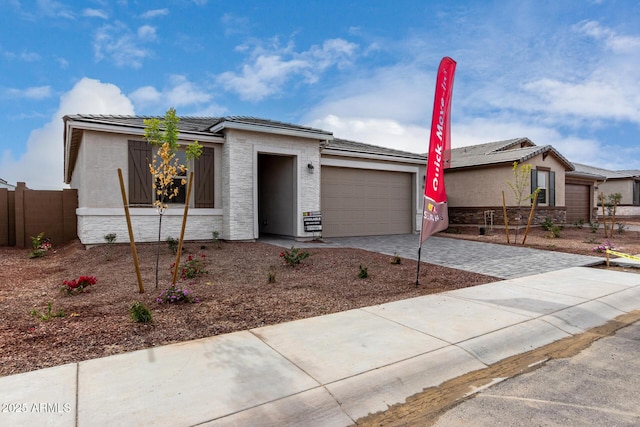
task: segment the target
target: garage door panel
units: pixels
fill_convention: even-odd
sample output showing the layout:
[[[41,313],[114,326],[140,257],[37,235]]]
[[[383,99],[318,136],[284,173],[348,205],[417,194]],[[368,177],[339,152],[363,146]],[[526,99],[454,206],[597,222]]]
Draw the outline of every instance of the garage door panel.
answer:
[[[565,198],[567,222],[574,222],[581,219],[588,222],[590,219],[590,208],[591,188],[589,185],[575,184],[565,184]]]
[[[323,235],[327,237],[396,234],[412,233],[412,173],[330,167],[322,167],[322,192],[321,197],[323,220]]]

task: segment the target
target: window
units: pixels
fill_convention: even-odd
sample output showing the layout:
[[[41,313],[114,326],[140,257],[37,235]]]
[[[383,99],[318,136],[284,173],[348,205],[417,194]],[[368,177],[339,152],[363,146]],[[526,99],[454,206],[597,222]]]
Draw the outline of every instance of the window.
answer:
[[[531,189],[532,193],[537,189],[539,189],[537,204],[544,206],[555,206],[555,171],[536,169],[531,171]]]
[[[192,168],[194,172],[194,181],[192,189],[194,207],[199,208],[214,208],[214,149],[210,147],[203,147],[203,152],[199,159],[191,161],[187,165],[185,152],[181,149],[176,155],[179,163],[184,164],[188,169],[182,174],[174,178],[175,185],[179,190],[178,195],[172,199],[171,203],[185,204],[186,200],[186,185],[181,184],[182,179],[188,178],[189,172]],[[150,206],[153,201],[152,179],[148,165],[152,157],[152,148],[146,141],[129,141],[128,148],[129,184],[129,205],[135,205]]]

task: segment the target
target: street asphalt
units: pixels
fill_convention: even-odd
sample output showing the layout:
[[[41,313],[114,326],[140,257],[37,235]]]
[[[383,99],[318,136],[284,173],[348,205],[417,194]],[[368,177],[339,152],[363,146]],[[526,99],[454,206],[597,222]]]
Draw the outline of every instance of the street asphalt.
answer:
[[[509,276],[506,280],[479,286],[197,340],[111,356],[0,378],[0,425],[15,426],[230,426],[350,426],[363,416],[380,411],[428,388],[568,337],[572,337],[640,309],[640,274],[586,267],[595,261],[587,256],[564,261],[562,254],[459,240],[429,238],[430,249],[424,261],[434,262],[436,252],[448,254],[449,260],[439,260],[446,265],[500,277]],[[630,407],[617,402],[616,392],[629,386],[604,368],[612,358],[620,358],[625,363],[638,354],[638,329],[637,324],[616,336],[619,353],[597,353],[591,377],[575,374],[573,387],[556,388],[559,395],[546,394],[543,380],[539,393],[520,394],[508,388],[508,383],[480,394],[474,402],[493,402],[505,425],[562,425],[574,415],[565,408],[584,406],[601,416],[588,425],[625,425],[630,420],[638,422],[637,405]],[[536,424],[522,407],[556,401],[566,412]],[[377,251],[404,256],[402,246],[417,236],[377,239]],[[580,401],[567,394],[588,387],[596,399],[602,389],[611,388],[609,401]],[[451,417],[480,422],[472,411],[482,411],[481,407]],[[339,245],[371,245],[371,241],[339,240]],[[459,425],[455,418],[449,423],[442,417],[442,425]],[[521,402],[521,407],[508,407],[505,402]],[[512,411],[512,415],[501,413],[500,404]],[[586,408],[575,420],[586,420]],[[639,384],[629,371],[630,384]],[[488,419],[481,425],[497,424]]]

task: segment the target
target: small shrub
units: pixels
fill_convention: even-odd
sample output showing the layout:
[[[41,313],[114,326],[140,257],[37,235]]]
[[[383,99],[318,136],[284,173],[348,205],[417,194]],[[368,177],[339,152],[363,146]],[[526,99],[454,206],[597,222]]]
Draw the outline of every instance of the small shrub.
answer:
[[[104,239],[107,244],[107,249],[105,253],[105,257],[108,262],[111,258],[112,246],[115,243],[117,235],[114,233],[110,233],[103,236]]]
[[[162,292],[158,298],[156,298],[156,302],[161,304],[164,303],[172,304],[179,303],[195,303],[200,302],[200,299],[191,291],[185,288],[178,287],[175,285],[170,285],[167,289]]]
[[[553,225],[548,230],[550,233],[546,236],[549,238],[557,238],[561,237],[561,232],[562,228],[561,226]]]
[[[396,253],[391,259],[390,262],[390,264],[395,265],[400,265],[402,260],[401,259]]]
[[[219,232],[217,231],[213,231],[212,234],[212,241],[216,246],[217,248],[221,248],[221,242],[219,236]]]
[[[272,284],[275,283],[276,283],[276,274],[275,270],[271,269],[268,273],[268,283]]]
[[[594,244],[598,243],[598,239],[594,237],[589,237],[584,239],[584,243]]]
[[[60,318],[67,316],[61,308],[55,314],[52,310],[52,303],[48,301],[47,306],[47,310],[44,314],[35,309],[30,312],[31,315],[43,321],[47,321],[53,318],[59,317]]]
[[[190,254],[181,266],[180,269],[180,274],[182,279],[192,279],[201,275],[208,274],[208,271],[204,269],[204,262],[206,255],[201,253],[198,257]],[[175,263],[173,263],[170,268],[171,272],[175,267]]]
[[[590,228],[590,232],[594,234],[598,232],[597,231],[599,227],[599,222],[595,221],[597,222],[590,222],[589,224]]]
[[[369,277],[367,267],[362,267],[364,266],[360,265],[359,266],[358,278],[363,279],[365,279]]]
[[[130,315],[133,321],[137,323],[152,323],[152,315],[150,309],[146,307],[143,303],[138,301],[133,303],[129,309]]]
[[[544,221],[541,224],[543,230],[548,231],[552,231],[552,227],[554,227],[554,225],[550,217],[546,217]]]
[[[179,245],[179,241],[170,236],[168,238],[167,236],[166,242],[169,248],[169,249],[174,255],[177,254],[178,247]]]
[[[290,266],[295,266],[299,264],[303,260],[310,257],[310,253],[306,251],[301,251],[300,248],[296,248],[292,246],[291,249],[286,249],[280,253],[280,257],[284,258],[286,264]]]
[[[33,250],[28,257],[32,259],[42,257],[46,254],[46,252],[52,249],[52,245],[48,239],[44,238],[44,231],[35,237],[31,237],[32,244]]]
[[[627,228],[627,226],[623,223],[616,223],[617,229],[617,233],[621,234],[625,232]]]
[[[578,229],[582,229],[584,225],[584,219],[581,218],[574,222],[574,227],[575,225]]]
[[[74,279],[70,281],[64,280],[61,290],[65,293],[69,295],[78,294],[84,292],[86,287],[94,285],[97,283],[97,278],[93,276],[81,276],[77,279],[78,280]]]

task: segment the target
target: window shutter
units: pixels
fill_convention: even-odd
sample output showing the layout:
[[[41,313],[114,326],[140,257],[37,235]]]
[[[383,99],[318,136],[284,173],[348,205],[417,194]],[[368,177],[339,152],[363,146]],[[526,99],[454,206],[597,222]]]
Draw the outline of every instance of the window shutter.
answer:
[[[209,147],[204,147],[201,156],[195,162],[194,168],[195,190],[195,208],[214,208],[214,149]]]
[[[128,166],[129,188],[129,205],[152,205],[152,179],[148,166],[151,156],[151,147],[144,141],[129,141],[128,146]]]
[[[555,172],[550,170],[549,175],[549,200],[548,205],[551,206],[555,206]]]
[[[531,178],[531,193],[532,193],[538,188],[537,179],[537,175],[538,171],[533,169],[530,174]],[[531,204],[533,204],[533,199],[531,199]]]

